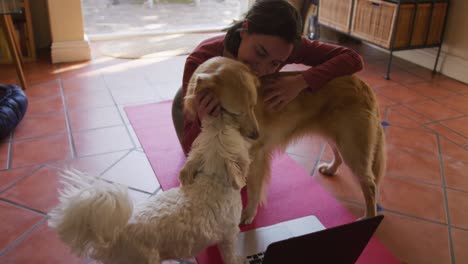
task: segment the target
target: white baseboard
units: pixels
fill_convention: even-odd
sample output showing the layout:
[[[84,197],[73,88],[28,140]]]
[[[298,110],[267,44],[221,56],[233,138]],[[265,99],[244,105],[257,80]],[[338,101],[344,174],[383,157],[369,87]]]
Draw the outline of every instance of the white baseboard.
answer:
[[[437,71],[449,77],[457,80],[464,83],[468,84],[468,60],[452,55],[447,53],[442,50],[440,54]],[[394,52],[394,56],[408,61],[431,70],[435,67],[434,66],[437,54],[437,48],[431,48],[427,49],[410,50]],[[364,42],[366,44],[383,51],[389,53],[389,51]]]
[[[468,84],[468,60],[446,53],[441,51],[438,64],[437,70],[443,74],[447,76],[460,81]],[[414,63],[421,66],[429,69],[433,69],[435,61],[437,54],[437,49],[423,49],[421,50],[415,50],[403,51],[395,53],[395,57],[396,56]]]
[[[87,39],[80,41],[52,42],[51,51],[52,63],[68,62],[85,61],[91,59],[91,52],[89,42]]]
[[[420,50],[411,50],[394,52],[394,56],[398,57],[411,62],[418,65],[433,70],[437,54],[437,49],[422,49]],[[437,67],[437,72],[442,72],[442,68],[443,63],[447,58],[447,54],[441,51]]]

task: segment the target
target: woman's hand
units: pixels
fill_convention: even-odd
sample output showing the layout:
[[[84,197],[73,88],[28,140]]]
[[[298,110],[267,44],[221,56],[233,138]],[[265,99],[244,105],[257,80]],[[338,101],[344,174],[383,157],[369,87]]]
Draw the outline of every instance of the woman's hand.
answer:
[[[198,93],[196,97],[196,101],[198,104],[198,109],[197,111],[198,117],[200,121],[205,117],[208,115],[217,116],[218,116],[221,110],[221,108],[220,103],[218,99],[211,89],[204,89],[199,93]]]
[[[285,107],[288,103],[295,99],[298,94],[303,90],[308,87],[308,86],[301,73],[296,75],[282,76],[278,76],[266,77],[262,84],[264,91],[265,95],[264,100],[266,103],[268,108],[272,110],[278,111]]]

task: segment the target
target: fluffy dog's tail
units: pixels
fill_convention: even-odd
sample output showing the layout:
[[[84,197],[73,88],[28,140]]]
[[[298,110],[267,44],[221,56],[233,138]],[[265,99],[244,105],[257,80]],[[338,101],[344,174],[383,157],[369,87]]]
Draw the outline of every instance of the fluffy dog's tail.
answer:
[[[62,241],[69,245],[76,254],[80,256],[97,253],[98,254],[111,246],[118,236],[121,231],[127,224],[132,214],[133,208],[133,203],[128,195],[126,187],[108,183],[97,178],[89,176],[74,170],[67,170],[62,176],[62,181],[64,188],[59,195],[59,205],[49,213],[49,226],[55,229],[58,233]]]

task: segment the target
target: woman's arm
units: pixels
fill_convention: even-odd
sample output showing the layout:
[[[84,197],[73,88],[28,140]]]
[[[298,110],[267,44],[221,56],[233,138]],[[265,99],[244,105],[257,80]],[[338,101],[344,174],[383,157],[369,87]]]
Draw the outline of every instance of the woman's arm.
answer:
[[[182,146],[185,153],[188,154],[192,144],[195,139],[201,131],[201,119],[208,115],[217,116],[221,110],[218,99],[211,89],[205,89],[197,94],[193,100],[194,112],[186,112],[184,107],[184,131],[182,140]],[[197,60],[192,60],[189,58],[186,62],[183,78],[183,97],[186,96],[189,83],[192,76],[200,64]],[[185,100],[183,104],[185,106]]]
[[[314,90],[320,88],[329,81],[337,77],[354,74],[363,68],[363,61],[360,55],[351,49],[331,44],[318,41],[313,41],[303,38],[295,55],[292,59],[291,63],[298,63],[313,67],[303,72],[302,76],[310,88]]]
[[[224,35],[220,35],[205,40],[200,43],[188,57],[185,64],[182,83],[183,97],[185,97],[190,80],[193,74],[199,66],[207,60],[213,57],[222,55],[224,48]],[[186,155],[190,151],[192,143],[201,131],[200,122],[200,118],[207,114],[213,114],[215,115],[219,112],[218,101],[212,93],[207,96],[197,96],[198,109],[197,116],[192,117],[184,112],[184,132],[182,142],[182,147]]]
[[[184,125],[182,143],[182,147],[185,154],[188,154],[191,148],[192,143],[201,131],[200,124],[198,117],[192,117],[186,113],[184,108]],[[182,88],[183,90],[183,103],[186,93],[187,95],[187,90],[188,84],[192,75],[199,65],[199,64],[192,60],[189,57],[186,62],[184,68]]]
[[[303,90],[307,88],[314,90],[319,89],[329,81],[337,77],[353,74],[361,70],[363,66],[362,58],[358,54],[352,50],[344,47],[317,41],[312,41],[302,38],[297,50],[286,63],[297,63],[313,67],[297,75],[291,76],[284,76],[266,83],[263,87],[268,90],[264,98],[269,108],[275,110],[280,110],[291,101]]]

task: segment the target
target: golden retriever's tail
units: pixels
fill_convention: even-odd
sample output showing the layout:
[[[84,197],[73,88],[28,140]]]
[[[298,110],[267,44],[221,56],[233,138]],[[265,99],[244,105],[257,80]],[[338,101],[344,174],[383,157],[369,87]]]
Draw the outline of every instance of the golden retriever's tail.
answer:
[[[59,205],[49,213],[50,218],[48,224],[57,231],[61,240],[68,244],[77,255],[81,256],[96,253],[111,246],[118,236],[120,232],[127,224],[133,212],[133,203],[128,195],[126,187],[108,183],[75,170],[67,170],[62,176],[62,181],[64,188],[59,194]]]

